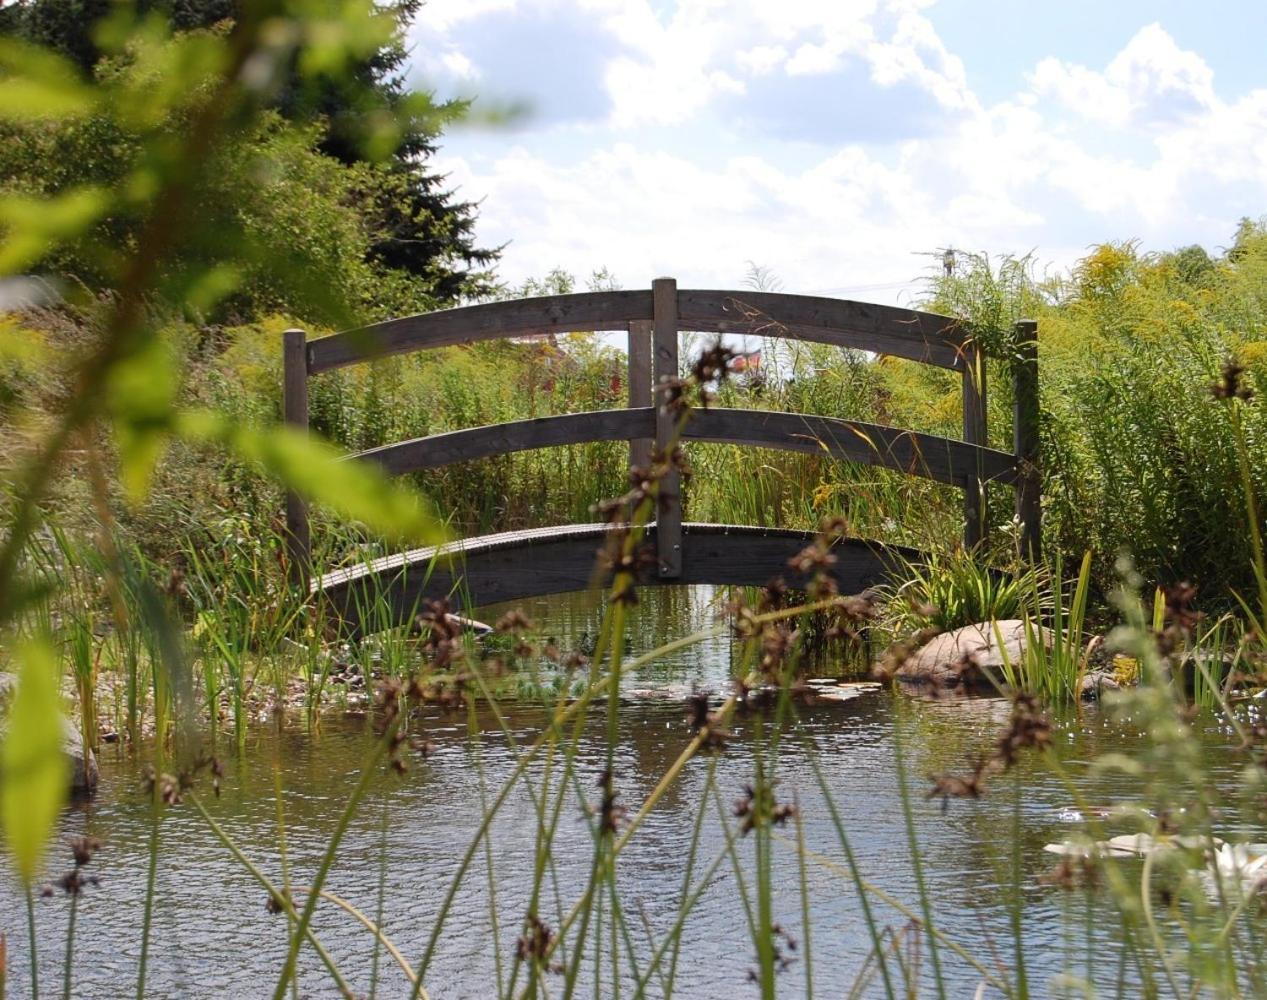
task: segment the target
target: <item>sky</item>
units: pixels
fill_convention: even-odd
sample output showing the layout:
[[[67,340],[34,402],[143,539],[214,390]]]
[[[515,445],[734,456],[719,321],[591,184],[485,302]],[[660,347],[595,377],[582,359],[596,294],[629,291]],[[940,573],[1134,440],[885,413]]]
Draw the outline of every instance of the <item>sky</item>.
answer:
[[[428,0],[411,31],[411,83],[443,97],[472,96],[492,109],[522,102],[529,110],[509,125],[448,131],[435,163],[461,198],[480,202],[477,234],[484,245],[505,245],[500,274],[513,284],[560,266],[581,278],[604,267],[626,288],[646,287],[655,276],[672,275],[684,286],[738,287],[755,264],[777,278],[783,290],[905,304],[916,301],[943,247],[996,255],[1034,253],[1040,271],[1067,268],[1097,242],[1136,239],[1145,252],[1199,243],[1213,250],[1228,244],[1239,218],[1267,215],[1267,4],[1257,0],[1097,0],[1042,4],[997,0]]]

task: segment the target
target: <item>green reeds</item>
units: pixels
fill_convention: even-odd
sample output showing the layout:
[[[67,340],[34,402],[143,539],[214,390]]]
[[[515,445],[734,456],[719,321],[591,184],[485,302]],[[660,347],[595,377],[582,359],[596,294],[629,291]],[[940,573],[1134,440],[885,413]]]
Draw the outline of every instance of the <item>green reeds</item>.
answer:
[[[1024,614],[1026,642],[1025,654],[1018,665],[1019,675],[1014,678],[1016,688],[1035,694],[1046,704],[1056,706],[1078,705],[1081,701],[1083,680],[1088,667],[1084,631],[1091,581],[1092,553],[1086,552],[1083,557],[1078,574],[1067,597],[1064,583],[1051,587],[1049,597],[1040,590],[1035,580],[1030,596],[1032,611]],[[1051,568],[1051,579],[1062,581],[1063,562],[1058,555]],[[1050,614],[1044,618],[1038,610],[1045,600],[1050,600]]]
[[[1008,570],[993,567],[981,551],[957,547],[944,551],[935,551],[920,561],[896,553],[891,575],[896,582],[881,588],[886,607],[886,624],[893,632],[904,633],[930,627],[940,631],[948,631],[971,624],[1021,618],[1027,614],[1037,614],[1048,605],[1048,575],[1044,567],[1021,563]]]
[[[69,634],[66,644],[75,684],[76,695],[79,707],[79,720],[84,747],[94,752],[98,749],[98,725],[96,705],[96,689],[99,660],[99,650],[94,648],[94,637],[90,624],[76,617],[69,626]]]

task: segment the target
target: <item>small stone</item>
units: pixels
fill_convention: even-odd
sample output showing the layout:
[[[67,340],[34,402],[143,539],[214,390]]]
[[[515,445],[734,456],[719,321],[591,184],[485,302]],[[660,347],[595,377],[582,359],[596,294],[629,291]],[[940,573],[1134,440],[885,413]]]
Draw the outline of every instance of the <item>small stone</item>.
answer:
[[[1084,700],[1098,700],[1105,692],[1119,690],[1121,686],[1114,671],[1106,670],[1095,670],[1084,675],[1081,684],[1080,697]]]

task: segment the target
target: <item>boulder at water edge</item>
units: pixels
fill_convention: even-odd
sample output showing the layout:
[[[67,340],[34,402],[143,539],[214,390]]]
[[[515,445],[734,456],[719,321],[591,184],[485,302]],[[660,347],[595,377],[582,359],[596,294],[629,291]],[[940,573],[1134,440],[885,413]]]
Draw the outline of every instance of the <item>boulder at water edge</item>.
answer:
[[[98,782],[98,767],[92,750],[85,747],[80,730],[71,720],[63,716],[61,722],[63,735],[62,742],[63,752],[70,765],[71,790],[75,792],[87,792],[95,788]],[[7,730],[7,712],[17,688],[18,679],[15,674],[0,672],[0,739]]]
[[[997,693],[1003,682],[1005,661],[1017,667],[1024,656],[1027,647],[1026,626],[1023,620],[1004,620],[965,626],[936,636],[903,662],[895,676],[902,685],[932,694],[948,691],[959,693]]]

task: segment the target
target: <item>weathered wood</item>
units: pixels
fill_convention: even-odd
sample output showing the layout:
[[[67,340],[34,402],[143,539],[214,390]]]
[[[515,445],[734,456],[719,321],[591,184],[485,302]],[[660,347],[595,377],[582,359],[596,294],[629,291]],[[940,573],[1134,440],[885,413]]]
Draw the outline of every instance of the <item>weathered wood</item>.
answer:
[[[632,409],[654,406],[652,379],[652,323],[648,321],[634,321],[628,324],[628,360],[627,377],[628,407]],[[649,436],[630,439],[630,468],[646,468],[650,465],[653,437]]]
[[[299,329],[287,329],[283,334],[283,423],[307,433],[309,424],[306,346],[306,333]],[[288,491],[285,498],[286,518],[286,544],[292,581],[302,585],[307,582],[311,567],[311,540],[307,506],[303,499],[292,491]]]
[[[644,290],[568,294],[472,305],[396,319],[314,340],[308,347],[308,369],[313,374],[367,360],[425,349],[479,341],[545,333],[625,329],[629,321],[652,320],[652,294]]]
[[[1018,470],[1018,477],[1015,494],[1015,511],[1021,525],[1022,553],[1035,562],[1041,558],[1041,508],[1040,417],[1038,371],[1038,330],[1036,321],[1024,320],[1015,324],[1016,350],[1013,366],[1014,406],[1014,447]]]
[[[302,330],[284,334],[285,421],[295,427],[308,427],[307,376],[357,362],[433,347],[533,334],[594,330],[627,330],[629,409],[555,416],[456,431],[389,445],[361,454],[394,474],[533,448],[597,441],[629,441],[631,462],[646,465],[651,442],[663,458],[678,434],[679,414],[665,407],[666,389],[679,377],[679,331],[689,330],[806,340],[903,357],[962,372],[964,441],[836,418],[760,411],[697,410],[686,424],[681,440],[713,441],[804,452],[881,466],[964,488],[965,540],[972,545],[982,537],[986,483],[1014,484],[1026,551],[1036,559],[1041,550],[1036,324],[1019,323],[1020,356],[1015,371],[1014,455],[986,448],[985,360],[962,327],[949,317],[892,307],[781,293],[679,290],[672,278],[660,278],[649,291],[599,292],[480,304],[395,320],[307,343]],[[584,587],[595,579],[594,549],[610,529],[591,525],[470,540],[447,549],[406,553],[355,572],[326,576],[314,587],[346,614],[358,602],[388,600],[398,622],[420,598],[449,594],[460,582],[475,604]],[[786,569],[786,559],[809,538],[806,534],[683,524],[680,476],[674,470],[661,480],[655,522],[647,534],[657,553],[656,582],[759,584]],[[296,576],[305,579],[312,561],[307,511],[300,497],[287,496],[287,546]],[[853,583],[874,577],[883,551],[863,543],[847,543],[839,571]]]
[[[987,387],[986,359],[976,342],[965,344],[962,378],[963,431],[965,443],[984,446],[988,444],[986,397]],[[984,474],[979,452],[976,452],[976,467],[964,480],[964,544],[970,550],[980,543],[985,533],[988,476]]]
[[[810,341],[898,356],[956,370],[964,365],[962,350],[968,338],[954,318],[901,308],[820,297],[774,293],[684,289],[678,295],[681,329],[696,331],[728,333]]]
[[[654,434],[655,414],[653,407],[645,406],[639,409],[598,411],[549,416],[444,433],[383,446],[350,456],[375,462],[392,475],[524,450],[599,441],[619,441],[641,438],[648,439]]]
[[[969,477],[975,475],[1004,484],[1014,483],[1016,475],[1015,459],[1010,454],[951,439],[886,426],[805,414],[711,408],[692,410],[683,435],[685,439],[796,451],[880,466],[951,485],[963,486]]]
[[[857,421],[794,413],[713,408],[692,410],[682,434],[683,439],[819,454],[887,468],[961,487],[970,476],[1010,486],[1016,479],[1015,459],[1011,454],[933,435]],[[371,460],[393,475],[519,451],[591,442],[629,440],[653,435],[658,414],[651,407],[550,416],[444,433],[375,448],[348,457]]]
[[[953,318],[914,310],[812,296],[726,290],[684,290],[679,293],[680,329],[809,340],[903,357],[949,368],[961,368],[965,336]],[[313,374],[375,358],[462,343],[542,333],[625,329],[630,322],[653,320],[652,293],[640,289],[552,296],[466,306],[396,319],[312,341],[308,346],[308,369]]]
[[[610,581],[597,556],[605,547],[614,528],[606,524],[589,524],[504,533],[401,554],[317,579],[312,587],[347,634],[359,634],[386,621],[407,622],[426,600],[448,598],[466,610],[500,602],[606,586]],[[789,560],[810,542],[812,532],[689,523],[682,525],[681,573],[671,580],[650,572],[640,585],[664,583],[762,586],[778,574],[794,587],[807,582],[787,565]],[[883,582],[896,554],[915,559],[915,552],[857,540],[841,540],[832,547],[838,561],[830,568],[842,593],[856,593]],[[646,542],[656,544],[656,526],[649,526]]]
[[[670,391],[679,377],[679,349],[678,296],[675,278],[656,278],[652,286],[653,309],[654,372],[657,396],[655,446],[661,460],[670,463],[679,417],[668,404]],[[681,575],[681,527],[683,518],[680,473],[672,467],[658,483],[656,521],[658,528],[656,535],[659,576],[669,580]]]

